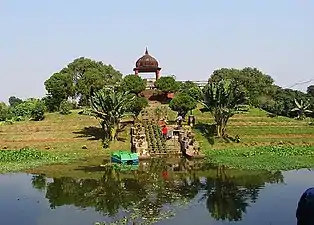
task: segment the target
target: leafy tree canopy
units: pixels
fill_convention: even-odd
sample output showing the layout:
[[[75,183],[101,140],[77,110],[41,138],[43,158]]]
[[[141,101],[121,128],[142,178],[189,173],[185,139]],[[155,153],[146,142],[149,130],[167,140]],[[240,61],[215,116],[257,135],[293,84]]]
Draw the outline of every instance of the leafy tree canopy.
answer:
[[[47,80],[46,80],[44,84],[49,96],[50,96],[51,102],[55,103],[58,109],[62,101],[75,96],[75,86],[72,79],[70,75],[66,73],[62,73],[58,72],[60,73],[55,73]]]
[[[172,76],[166,76],[159,78],[155,83],[156,88],[161,91],[165,93],[171,92],[175,92],[179,90],[180,86],[180,83],[176,81],[174,77]]]
[[[132,97],[130,98],[134,98],[134,100],[129,102],[128,101],[127,107],[127,111],[133,113],[137,117],[143,109],[147,107],[148,105],[148,100],[144,97],[140,97],[134,94],[131,94]]]
[[[0,121],[5,121],[7,119],[9,111],[9,107],[3,102],[0,102]]]
[[[232,68],[231,69],[225,68],[219,69],[214,71],[209,80],[210,81],[219,81],[223,79],[228,79],[237,80],[245,88],[247,92],[247,96],[249,99],[249,103],[254,106],[259,107],[260,102],[259,99],[262,95],[263,96],[273,95],[275,91],[275,86],[273,85],[274,81],[270,76],[265,74],[256,68],[247,67],[241,70]]]
[[[213,116],[216,123],[217,133],[218,137],[224,137],[226,128],[229,118],[232,117],[236,113],[242,110],[242,106],[245,106],[246,100],[244,88],[242,88],[238,81],[234,80],[225,80],[224,79],[217,81],[210,81],[208,85],[203,88],[204,96],[203,105],[205,109],[211,112]]]
[[[314,85],[311,85],[307,87],[307,94],[311,96],[312,97],[314,97]]]
[[[198,85],[191,81],[188,81],[180,83],[180,89],[179,91],[188,95],[192,97],[197,101],[203,100],[202,99],[202,91],[200,87]]]
[[[54,74],[45,82],[45,86],[48,93],[51,97],[57,99],[55,102],[57,102],[59,107],[62,101],[70,97],[79,97],[81,105],[87,105],[90,97],[90,88],[93,87],[95,91],[100,89],[107,85],[112,85],[116,83],[121,80],[122,76],[120,72],[116,70],[110,65],[106,65],[102,62],[98,61],[98,62],[88,58],[80,57],[71,62],[68,66],[64,68],[59,72]]]
[[[184,117],[188,112],[189,111],[195,109],[197,105],[197,101],[192,97],[189,95],[185,93],[178,93],[170,102],[169,107],[173,110],[178,112],[178,114]]]
[[[135,99],[130,94],[125,92],[121,92],[113,88],[105,88],[100,90],[95,91],[91,88],[91,106],[92,104],[91,114],[97,118],[101,119],[101,126],[105,133],[104,141],[108,141],[104,143],[106,147],[109,142],[117,139],[117,134],[121,120],[124,117],[127,110],[128,103]]]
[[[192,81],[188,81],[184,82],[181,82],[180,85],[180,91],[182,92],[189,89],[193,88],[197,88],[198,87],[197,84],[196,84]]]
[[[139,76],[137,76],[132,74],[124,77],[121,84],[121,89],[122,87],[123,91],[127,91],[131,93],[138,94],[144,90],[145,90],[146,86],[146,82]]]
[[[12,96],[10,97],[9,98],[9,102],[10,106],[14,106],[19,104],[23,102],[23,100],[19,98],[15,97],[17,96]]]

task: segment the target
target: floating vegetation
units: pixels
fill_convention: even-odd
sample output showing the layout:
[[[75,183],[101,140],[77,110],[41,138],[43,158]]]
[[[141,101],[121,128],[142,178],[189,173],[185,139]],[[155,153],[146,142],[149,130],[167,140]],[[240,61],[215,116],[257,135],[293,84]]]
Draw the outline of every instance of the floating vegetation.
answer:
[[[93,225],[126,225],[130,224],[143,225],[151,225],[163,220],[168,219],[174,216],[175,216],[175,212],[171,210],[165,211],[166,212],[162,212],[156,217],[147,217],[149,218],[144,217],[139,213],[139,209],[136,209],[135,207],[134,211],[127,216],[124,217],[113,222],[97,222]]]
[[[51,157],[51,156],[48,152],[44,152],[28,148],[23,148],[20,150],[0,150],[0,162],[20,162],[32,160],[40,160]]]
[[[243,148],[225,149],[221,149],[211,150],[207,152],[208,160],[212,163],[218,164],[222,164],[233,168],[250,169],[282,170],[296,169],[303,168],[310,168],[314,167],[314,146],[258,146],[260,147]]]
[[[0,173],[13,172],[19,171],[25,169],[32,168],[43,165],[47,164],[60,163],[64,163],[76,158],[76,155],[60,154],[54,154],[47,151],[42,151],[26,147],[19,150],[0,150]]]

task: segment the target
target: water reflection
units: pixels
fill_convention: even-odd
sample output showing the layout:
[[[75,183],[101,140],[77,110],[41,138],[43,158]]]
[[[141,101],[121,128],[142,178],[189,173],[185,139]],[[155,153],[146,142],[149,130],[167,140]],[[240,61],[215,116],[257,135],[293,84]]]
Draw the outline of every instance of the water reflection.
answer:
[[[253,172],[244,171],[243,174],[236,176],[231,172],[231,173],[224,169],[218,169],[217,172],[216,177],[206,177],[206,187],[207,193],[204,195],[207,197],[206,204],[208,210],[213,218],[217,220],[221,220],[238,221],[242,219],[242,215],[246,212],[246,209],[249,205],[249,203],[253,203],[257,200],[260,189],[267,183],[279,183],[283,182],[283,176],[280,172],[274,173],[266,172],[258,174],[254,174]]]
[[[44,191],[46,188],[47,182],[46,178],[44,174],[39,174],[37,175],[33,175],[32,179],[31,180],[32,186],[36,189],[40,191]]]
[[[197,197],[200,203],[205,203],[210,215],[217,220],[240,221],[242,217],[249,205],[257,201],[259,193],[266,183],[279,183],[283,182],[283,175],[279,172],[274,173],[266,171],[242,171],[229,169],[222,167],[215,168],[198,161],[189,161],[182,159],[176,162],[167,162],[161,159],[157,159],[144,163],[140,164],[138,170],[130,171],[119,171],[112,166],[100,167],[97,169],[102,170],[102,176],[97,179],[76,179],[69,177],[53,178],[51,182],[48,182],[44,175],[34,175],[32,181],[33,187],[39,190],[46,190],[46,196],[52,209],[66,205],[72,205],[81,208],[91,207],[96,211],[115,219],[125,216],[130,217],[134,220],[145,217],[150,221],[156,221],[156,218],[162,218],[170,208],[178,208],[173,205],[184,205]]]

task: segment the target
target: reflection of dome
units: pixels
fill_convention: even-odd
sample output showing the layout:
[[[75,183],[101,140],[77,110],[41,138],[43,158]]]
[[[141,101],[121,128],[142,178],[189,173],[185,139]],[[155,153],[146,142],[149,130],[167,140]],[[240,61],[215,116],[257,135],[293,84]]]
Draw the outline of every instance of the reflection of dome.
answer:
[[[146,47],[145,55],[144,55],[136,61],[136,68],[140,69],[143,68],[158,68],[158,62],[155,58],[150,55],[149,54],[147,49]]]

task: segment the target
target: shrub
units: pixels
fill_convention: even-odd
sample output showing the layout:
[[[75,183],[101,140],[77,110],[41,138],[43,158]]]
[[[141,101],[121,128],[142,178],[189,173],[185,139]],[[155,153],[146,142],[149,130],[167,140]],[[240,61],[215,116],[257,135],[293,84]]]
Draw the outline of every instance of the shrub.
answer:
[[[67,115],[71,113],[70,109],[71,110],[73,106],[73,104],[66,100],[63,100],[60,105],[60,111],[59,109],[60,114],[65,115]]]
[[[45,107],[45,105],[43,101],[37,101],[34,105],[33,109],[31,111],[30,115],[32,120],[36,121],[40,121],[44,119]]]
[[[0,103],[0,121],[4,121],[8,118],[9,112],[9,108],[5,103],[1,102]]]

